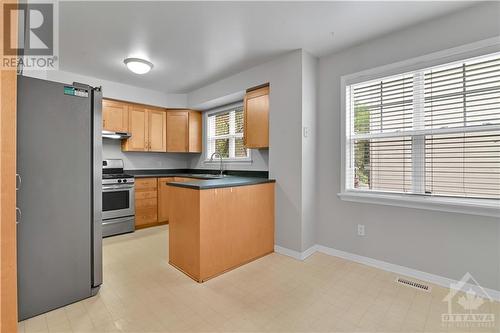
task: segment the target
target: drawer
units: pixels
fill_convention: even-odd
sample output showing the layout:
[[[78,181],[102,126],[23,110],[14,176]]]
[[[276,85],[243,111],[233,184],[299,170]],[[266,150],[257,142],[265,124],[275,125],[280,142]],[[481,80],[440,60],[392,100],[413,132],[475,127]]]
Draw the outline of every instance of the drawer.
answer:
[[[147,189],[156,189],[157,185],[157,178],[138,178],[140,179],[135,179],[135,190],[138,191],[144,190]]]
[[[157,192],[155,188],[155,191],[148,190],[143,191],[139,191],[135,193],[135,198],[136,200],[147,199],[157,198]]]
[[[136,211],[145,208],[157,207],[157,199],[156,197],[154,198],[140,199],[136,199],[135,202],[135,207]]]
[[[135,217],[136,225],[149,224],[158,222],[157,221],[157,214],[156,210],[142,210],[138,212],[136,212]]]
[[[166,183],[174,181],[176,179],[173,177],[165,177],[161,178],[158,178],[158,183],[159,185],[163,183],[163,184]]]

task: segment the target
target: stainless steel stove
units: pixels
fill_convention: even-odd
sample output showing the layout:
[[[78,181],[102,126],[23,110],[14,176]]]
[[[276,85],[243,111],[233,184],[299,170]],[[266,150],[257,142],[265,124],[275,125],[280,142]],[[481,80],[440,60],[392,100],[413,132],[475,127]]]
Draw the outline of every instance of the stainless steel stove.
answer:
[[[102,177],[102,208],[103,230],[103,237],[135,231],[135,212],[134,201],[135,197],[134,188],[134,177],[130,175],[123,173],[123,161],[120,159],[103,160]]]

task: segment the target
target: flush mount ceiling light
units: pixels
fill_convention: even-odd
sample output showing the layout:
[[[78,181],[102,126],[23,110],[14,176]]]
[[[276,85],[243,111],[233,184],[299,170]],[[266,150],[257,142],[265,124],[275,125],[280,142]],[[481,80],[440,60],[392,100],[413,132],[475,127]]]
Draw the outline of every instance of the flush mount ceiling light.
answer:
[[[145,74],[149,72],[152,69],[153,65],[152,63],[146,60],[138,58],[125,58],[124,62],[128,69],[134,73],[139,74]]]

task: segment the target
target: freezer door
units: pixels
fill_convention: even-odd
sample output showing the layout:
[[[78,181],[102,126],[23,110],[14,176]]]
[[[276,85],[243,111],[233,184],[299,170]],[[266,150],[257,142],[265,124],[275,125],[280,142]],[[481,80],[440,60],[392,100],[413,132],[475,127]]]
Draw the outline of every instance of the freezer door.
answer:
[[[22,320],[91,296],[92,272],[92,202],[93,180],[91,94],[87,98],[82,90],[76,95],[71,95],[70,86],[42,80],[24,77],[18,77],[18,139],[17,167],[23,181],[18,193],[18,205],[23,213],[18,228],[18,285],[19,319]]]
[[[93,161],[92,165],[93,169],[93,214],[92,245],[93,249],[92,256],[92,281],[93,293],[97,292],[98,288],[102,283],[102,239],[103,235],[102,224],[102,134],[102,93],[100,89],[93,89],[93,109],[92,111],[93,117],[92,121],[93,125],[93,134],[92,138],[93,142]]]

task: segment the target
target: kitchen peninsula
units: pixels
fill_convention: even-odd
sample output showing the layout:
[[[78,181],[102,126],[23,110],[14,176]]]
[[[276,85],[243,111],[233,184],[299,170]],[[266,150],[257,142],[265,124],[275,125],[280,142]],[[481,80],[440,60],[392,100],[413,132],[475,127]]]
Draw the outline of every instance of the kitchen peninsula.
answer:
[[[261,257],[274,251],[274,181],[266,178],[257,178],[230,176],[226,176],[216,179],[189,179],[179,182],[168,182],[170,200],[169,201],[169,263],[177,268],[198,282],[203,282],[220,274]]]

